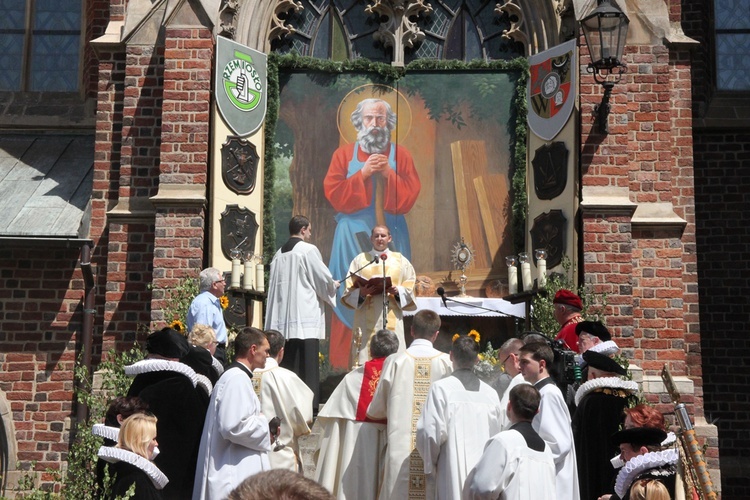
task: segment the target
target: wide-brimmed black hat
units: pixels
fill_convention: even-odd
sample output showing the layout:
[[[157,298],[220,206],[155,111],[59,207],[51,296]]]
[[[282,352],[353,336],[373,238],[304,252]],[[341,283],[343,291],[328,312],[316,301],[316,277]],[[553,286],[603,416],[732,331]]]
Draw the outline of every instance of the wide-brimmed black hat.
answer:
[[[576,334],[579,335],[582,333],[586,333],[597,337],[603,341],[608,341],[612,338],[610,333],[606,327],[602,323],[598,321],[584,321],[576,324]]]
[[[612,358],[600,353],[592,351],[589,349],[583,353],[583,359],[589,366],[606,372],[613,373],[623,376],[627,374],[626,368],[624,368]]]
[[[638,447],[643,446],[659,446],[667,437],[667,433],[661,429],[653,427],[635,427],[637,428],[626,429],[618,432],[612,435],[611,440],[614,445],[618,445],[624,443],[628,443]]]
[[[151,354],[156,354],[165,358],[180,359],[190,351],[190,345],[185,337],[171,328],[167,327],[149,335],[147,339],[146,346],[147,351]]]

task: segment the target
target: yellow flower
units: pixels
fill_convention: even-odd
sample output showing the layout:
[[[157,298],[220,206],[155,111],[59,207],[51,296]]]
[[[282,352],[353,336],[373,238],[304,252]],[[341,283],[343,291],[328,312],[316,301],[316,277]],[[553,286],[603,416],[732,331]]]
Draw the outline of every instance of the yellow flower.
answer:
[[[221,307],[223,310],[227,309],[227,308],[229,304],[229,300],[227,296],[224,295],[220,297],[220,303]]]
[[[480,341],[480,333],[475,330],[471,330],[468,334],[468,336],[473,338],[476,343],[479,343]]]
[[[169,325],[172,329],[178,332],[183,333],[185,332],[185,327],[182,322],[178,319],[176,319]]]
[[[454,334],[454,336],[452,338],[452,342],[454,342],[458,339],[460,335],[458,334]]]
[[[480,361],[484,361],[485,360],[485,356],[482,353],[478,354],[478,356]]]
[[[325,355],[323,353],[319,352],[319,363],[323,363],[325,360]]]

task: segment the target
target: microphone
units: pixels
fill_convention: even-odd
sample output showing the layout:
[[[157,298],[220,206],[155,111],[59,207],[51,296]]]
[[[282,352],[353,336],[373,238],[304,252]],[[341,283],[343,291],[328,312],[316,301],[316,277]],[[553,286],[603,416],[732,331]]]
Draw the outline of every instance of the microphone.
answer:
[[[343,278],[338,281],[342,282],[346,281],[351,276],[355,275],[366,267],[371,265],[374,264],[378,264],[379,262],[379,258],[376,254],[373,259],[358,269],[348,274]]]
[[[378,264],[380,260],[379,256],[375,254],[374,259],[372,262],[375,262],[373,263]]]
[[[443,304],[444,307],[447,307],[446,301],[447,303],[447,299],[445,296],[445,291],[443,287],[438,287],[436,291],[437,291],[438,295],[441,297]]]
[[[380,255],[380,259],[384,261],[387,260],[388,256],[387,253],[383,253]],[[377,259],[377,256],[376,257]]]

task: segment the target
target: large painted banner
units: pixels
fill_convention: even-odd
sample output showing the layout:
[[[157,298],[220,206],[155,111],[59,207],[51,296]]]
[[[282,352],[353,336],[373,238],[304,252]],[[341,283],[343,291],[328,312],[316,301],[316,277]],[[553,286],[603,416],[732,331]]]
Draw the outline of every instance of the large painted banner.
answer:
[[[516,123],[516,100],[519,72],[483,71],[445,72],[409,72],[395,83],[384,83],[371,73],[324,74],[317,72],[280,72],[279,116],[275,136],[276,149],[274,203],[278,247],[288,238],[287,223],[292,214],[306,214],[312,221],[313,238],[336,279],[343,279],[351,261],[359,252],[370,250],[370,229],[383,222],[391,228],[393,249],[404,254],[413,264],[419,276],[429,277],[436,286],[451,286],[459,277],[452,262],[452,249],[462,238],[474,251],[474,264],[468,271],[469,292],[481,297],[498,277],[507,275],[504,257],[514,252],[511,230],[511,181]],[[348,359],[348,336],[340,337],[351,325],[353,312],[338,307],[331,328],[331,363],[344,365]],[[345,351],[343,360],[335,359],[333,349],[338,340]]]

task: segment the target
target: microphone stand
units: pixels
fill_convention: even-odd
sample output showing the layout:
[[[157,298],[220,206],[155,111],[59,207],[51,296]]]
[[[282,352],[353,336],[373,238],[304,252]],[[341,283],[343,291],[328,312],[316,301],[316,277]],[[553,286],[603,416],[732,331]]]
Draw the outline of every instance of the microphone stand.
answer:
[[[386,265],[385,261],[388,256],[384,254],[385,258],[381,258],[383,266],[383,317],[382,328],[385,329],[387,324],[388,304],[389,304],[388,300],[387,290],[386,269]]]
[[[379,259],[376,255],[375,258],[364,265],[358,269],[346,275],[343,279],[339,280],[340,282],[345,283],[346,280],[350,277],[355,275],[365,268],[373,264],[379,263]]]

